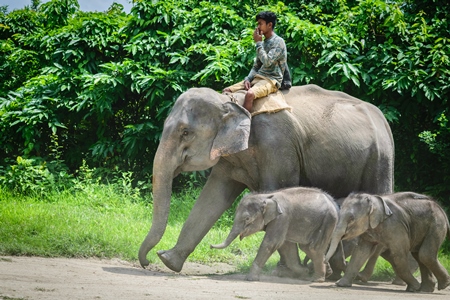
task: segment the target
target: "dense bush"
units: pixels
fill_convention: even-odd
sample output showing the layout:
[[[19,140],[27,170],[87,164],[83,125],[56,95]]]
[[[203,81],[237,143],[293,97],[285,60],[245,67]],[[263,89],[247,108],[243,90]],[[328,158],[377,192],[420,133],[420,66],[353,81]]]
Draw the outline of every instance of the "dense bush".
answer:
[[[64,165],[64,177],[75,176],[84,159],[91,168],[101,168],[105,174],[115,174],[114,170],[133,173],[134,183],[146,181],[151,174],[152,162],[162,129],[163,122],[176,98],[185,90],[194,86],[206,86],[219,90],[247,74],[254,57],[254,47],[251,34],[257,12],[264,9],[274,10],[280,17],[275,31],[285,38],[289,52],[288,58],[295,85],[314,83],[326,88],[341,90],[378,106],[390,122],[396,143],[396,189],[431,193],[449,206],[450,186],[450,131],[448,102],[450,82],[450,53],[448,16],[450,4],[435,1],[413,0],[384,1],[378,0],[238,1],[162,1],[136,0],[130,14],[125,14],[117,3],[104,13],[79,11],[77,0],[64,1],[54,0],[41,5],[36,1],[24,9],[7,12],[4,7],[0,11],[0,154],[3,174],[7,175],[18,162],[18,157],[38,168],[53,160],[54,139],[58,141],[59,162]],[[57,178],[62,170],[49,170]]]

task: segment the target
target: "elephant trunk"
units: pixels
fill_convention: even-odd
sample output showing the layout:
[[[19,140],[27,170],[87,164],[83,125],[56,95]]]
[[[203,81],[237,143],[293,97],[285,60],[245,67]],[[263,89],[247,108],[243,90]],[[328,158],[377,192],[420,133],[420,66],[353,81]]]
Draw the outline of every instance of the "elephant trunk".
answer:
[[[329,261],[336,251],[336,250],[340,243],[342,238],[345,234],[346,230],[347,229],[346,224],[339,222],[338,226],[337,226],[332,235],[330,246],[326,255],[325,259],[325,263],[328,263]]]
[[[225,241],[223,243],[214,245],[210,245],[210,248],[213,249],[213,248],[218,249],[223,249],[227,247],[231,244],[231,242],[235,240],[238,235],[239,235],[240,231],[234,224],[233,227]]]
[[[155,155],[153,170],[153,215],[151,228],[140,247],[138,256],[140,264],[144,268],[150,264],[146,257],[148,253],[161,239],[166,229],[170,208],[170,204],[172,189],[172,183],[174,176],[174,171],[176,167],[171,167],[170,164],[171,159],[170,156],[161,143]]]

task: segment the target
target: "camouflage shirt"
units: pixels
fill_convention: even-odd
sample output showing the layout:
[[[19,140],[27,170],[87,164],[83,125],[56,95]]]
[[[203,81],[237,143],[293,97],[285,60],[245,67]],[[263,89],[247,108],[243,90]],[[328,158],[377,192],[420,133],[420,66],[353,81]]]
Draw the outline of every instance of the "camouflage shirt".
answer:
[[[270,38],[266,39],[262,42],[256,42],[256,50],[257,56],[254,64],[249,74],[245,79],[251,82],[254,78],[256,74],[263,76],[276,81],[278,88],[280,87],[282,82],[284,70],[286,64],[287,56],[287,52],[285,43],[283,39],[274,32]]]

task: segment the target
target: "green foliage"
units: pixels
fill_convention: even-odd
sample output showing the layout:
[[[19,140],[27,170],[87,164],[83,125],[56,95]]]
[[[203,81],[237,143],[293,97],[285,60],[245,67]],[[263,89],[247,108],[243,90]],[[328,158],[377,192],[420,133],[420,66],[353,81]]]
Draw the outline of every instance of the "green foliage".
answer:
[[[79,5],[77,0],[52,0],[42,4],[39,9],[43,12],[44,18],[44,22],[45,26],[50,28],[62,26],[67,25],[69,18],[79,9]]]
[[[1,170],[0,185],[6,187],[15,193],[27,195],[40,195],[45,194],[46,190],[52,190],[55,183],[55,177],[48,169],[45,163],[40,160],[39,158],[25,159],[19,156],[16,164],[10,165],[10,170]]]
[[[217,90],[246,76],[254,58],[254,45],[251,35],[257,11],[274,10],[280,18],[274,30],[285,39],[288,49],[288,59],[295,85],[314,83],[326,88],[340,90],[377,105],[384,113],[393,130],[396,146],[396,189],[431,193],[448,205],[450,190],[448,131],[448,103],[450,84],[450,51],[447,16],[450,11],[450,4],[437,2],[401,0],[388,2],[379,0],[275,1],[248,0],[238,2],[225,0],[209,1],[135,1],[130,15],[125,14],[119,5],[113,5],[105,12],[80,12],[77,0],[55,0],[40,4],[39,0],[20,10],[0,12],[0,156],[8,159],[3,164],[5,171],[19,157],[50,162],[52,136],[56,136],[60,147],[59,153],[68,173],[74,175],[84,160],[90,166],[108,174],[133,172],[133,185],[148,181],[164,121],[177,97],[192,86],[207,86]],[[180,187],[192,179],[195,186],[195,175],[180,179]]]

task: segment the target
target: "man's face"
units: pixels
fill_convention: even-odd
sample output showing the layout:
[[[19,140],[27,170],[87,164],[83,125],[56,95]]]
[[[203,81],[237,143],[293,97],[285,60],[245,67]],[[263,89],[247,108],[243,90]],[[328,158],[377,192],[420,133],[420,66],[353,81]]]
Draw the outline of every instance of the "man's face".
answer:
[[[270,27],[272,23],[266,23],[266,21],[262,19],[258,19],[257,22],[257,27],[261,35],[266,33],[270,31]]]

